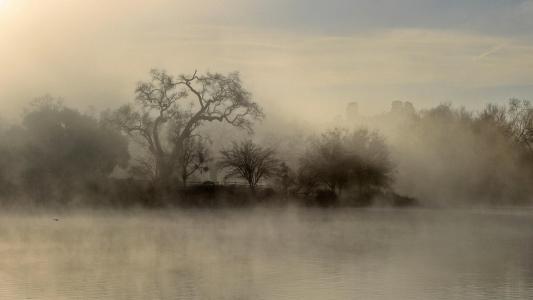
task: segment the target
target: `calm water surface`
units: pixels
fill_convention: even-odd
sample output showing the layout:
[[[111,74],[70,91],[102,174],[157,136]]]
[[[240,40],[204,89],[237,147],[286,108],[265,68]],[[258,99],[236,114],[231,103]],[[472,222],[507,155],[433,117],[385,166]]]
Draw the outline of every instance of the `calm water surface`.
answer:
[[[0,214],[0,299],[290,299],[424,299],[533,299],[533,210],[481,211],[373,210],[251,209],[236,211],[137,212],[121,213],[85,212],[55,214]]]

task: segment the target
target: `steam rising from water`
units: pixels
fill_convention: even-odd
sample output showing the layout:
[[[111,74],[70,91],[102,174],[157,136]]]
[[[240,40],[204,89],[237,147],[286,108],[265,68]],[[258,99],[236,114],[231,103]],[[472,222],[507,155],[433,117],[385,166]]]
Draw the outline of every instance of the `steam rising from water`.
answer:
[[[84,212],[61,215],[43,214],[4,215],[0,220],[0,298],[5,299],[312,299],[528,299],[533,296],[533,262],[530,255],[533,242],[531,234],[533,214],[528,211],[458,211],[328,210],[289,209],[283,210],[201,211],[161,212]]]

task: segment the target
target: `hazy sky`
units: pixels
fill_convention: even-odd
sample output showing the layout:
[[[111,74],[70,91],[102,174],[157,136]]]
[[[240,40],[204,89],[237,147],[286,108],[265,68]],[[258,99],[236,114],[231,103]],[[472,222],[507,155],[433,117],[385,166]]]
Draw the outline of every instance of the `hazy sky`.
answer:
[[[310,120],[314,119],[319,111],[327,119],[342,113],[347,102],[358,101],[363,112],[372,113],[387,109],[393,100],[410,100],[420,107],[451,101],[457,104],[476,107],[488,101],[504,101],[511,96],[533,99],[533,0],[287,0],[229,1],[203,0],[193,1],[145,0],[0,0],[0,116],[17,116],[24,105],[33,98],[47,93],[64,98],[67,104],[82,108],[93,106],[97,108],[113,107],[132,99],[136,81],[147,78],[149,68],[158,67],[176,73],[211,70],[225,72],[239,69],[245,83],[269,113],[277,112]]]

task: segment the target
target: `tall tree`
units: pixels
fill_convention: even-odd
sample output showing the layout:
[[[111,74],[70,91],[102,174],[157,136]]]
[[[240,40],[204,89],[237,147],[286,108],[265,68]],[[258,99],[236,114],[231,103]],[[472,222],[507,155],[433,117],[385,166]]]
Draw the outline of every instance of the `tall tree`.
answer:
[[[227,171],[226,179],[227,178],[235,177],[245,179],[249,185],[251,190],[255,191],[257,185],[261,179],[265,179],[277,175],[279,170],[280,162],[275,156],[275,151],[270,148],[263,148],[249,140],[239,143],[234,142],[231,148],[220,151],[222,156],[220,163],[220,166]]]
[[[162,186],[168,185],[178,169],[176,165],[180,163],[187,142],[195,133],[196,129],[206,122],[219,121],[250,131],[254,120],[262,119],[264,115],[260,106],[252,100],[251,95],[242,85],[238,72],[223,75],[218,73],[207,73],[200,76],[196,71],[191,75],[181,75],[174,77],[161,70],[151,70],[151,80],[139,83],[135,91],[136,95],[135,105],[125,105],[110,114],[108,118],[123,131],[147,147],[155,162],[155,179]],[[165,131],[172,130],[172,139],[165,141],[162,137]]]

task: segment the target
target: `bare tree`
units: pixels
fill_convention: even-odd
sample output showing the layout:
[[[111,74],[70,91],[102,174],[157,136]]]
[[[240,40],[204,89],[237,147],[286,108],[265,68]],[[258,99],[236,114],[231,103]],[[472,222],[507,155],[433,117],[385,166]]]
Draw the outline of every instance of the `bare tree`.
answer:
[[[479,120],[485,122],[489,122],[495,125],[506,135],[524,147],[529,153],[533,153],[533,106],[529,100],[521,100],[513,98],[509,100],[508,106],[488,104],[480,114],[479,116]]]
[[[132,176],[137,179],[142,179],[150,181],[152,184],[156,182],[155,171],[155,165],[153,156],[149,155],[144,155],[135,158],[130,164],[128,172]]]
[[[264,117],[261,107],[251,99],[251,95],[242,85],[238,73],[231,73],[227,75],[216,73],[207,73],[201,76],[195,71],[191,76],[181,75],[175,77],[168,75],[165,71],[151,70],[151,81],[140,82],[135,90],[136,96],[136,101],[134,105],[126,105],[113,112],[107,117],[124,132],[145,146],[153,156],[155,161],[155,177],[160,184],[167,186],[177,169],[176,164],[180,162],[180,156],[184,155],[185,144],[194,134],[195,130],[205,122],[220,121],[251,131],[253,121]],[[161,138],[164,131],[173,130],[173,139],[166,142]]]
[[[272,177],[278,174],[278,170],[281,162],[275,157],[275,151],[270,148],[263,148],[257,145],[250,140],[247,140],[240,143],[234,142],[232,147],[221,151],[222,158],[220,162],[220,166],[228,171],[227,172],[226,178],[235,177],[245,179],[248,183],[253,192],[261,179]]]
[[[209,150],[207,147],[205,138],[198,136],[193,136],[185,141],[182,153],[180,157],[179,166],[179,171],[181,178],[180,178],[183,185],[186,186],[188,178],[192,175],[197,172],[205,172],[209,170],[207,165],[210,160],[209,157]]]
[[[533,154],[533,106],[530,101],[524,100],[515,99],[511,99],[509,102],[508,116],[512,134],[518,143],[525,146],[528,151]]]

